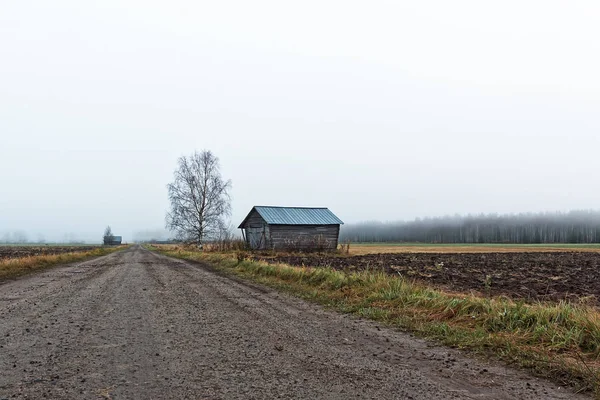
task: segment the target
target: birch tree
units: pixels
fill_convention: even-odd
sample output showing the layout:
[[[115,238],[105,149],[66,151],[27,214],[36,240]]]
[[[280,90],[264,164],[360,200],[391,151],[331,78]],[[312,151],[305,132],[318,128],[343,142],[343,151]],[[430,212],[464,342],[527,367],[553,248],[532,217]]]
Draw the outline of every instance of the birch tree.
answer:
[[[189,243],[194,243],[200,246],[206,240],[218,237],[227,228],[226,219],[231,214],[230,196],[231,180],[225,181],[221,176],[219,159],[210,151],[204,150],[200,152],[195,152],[189,156],[183,156],[178,159],[178,165],[174,173],[174,181],[167,186],[170,203],[170,210],[166,216],[166,228],[173,232],[179,240]]]

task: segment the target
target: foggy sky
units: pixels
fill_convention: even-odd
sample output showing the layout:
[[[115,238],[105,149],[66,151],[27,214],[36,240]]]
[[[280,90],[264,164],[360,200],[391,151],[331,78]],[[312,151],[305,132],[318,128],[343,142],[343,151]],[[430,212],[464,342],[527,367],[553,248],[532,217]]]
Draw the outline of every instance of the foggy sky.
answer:
[[[0,2],[0,231],[25,230],[34,241],[39,234],[52,241],[71,233],[85,240],[99,240],[107,223],[128,241],[136,231],[163,229],[168,202],[166,186],[171,180],[178,156],[209,148],[221,159],[223,176],[233,181],[232,223],[236,227],[253,205],[327,206],[344,221],[412,219],[416,217],[487,212],[500,213],[599,208],[600,90],[600,6],[595,2],[531,1],[479,2],[313,1],[101,1],[20,1]]]

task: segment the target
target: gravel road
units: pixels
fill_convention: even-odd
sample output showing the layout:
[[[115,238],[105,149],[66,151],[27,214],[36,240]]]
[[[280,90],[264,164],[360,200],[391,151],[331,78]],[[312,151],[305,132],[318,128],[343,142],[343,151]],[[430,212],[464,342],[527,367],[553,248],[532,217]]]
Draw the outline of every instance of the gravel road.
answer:
[[[89,261],[55,268],[0,285],[0,398],[61,399],[396,399],[566,399],[589,398],[498,364],[471,359],[457,351],[432,345],[406,334],[349,316],[338,314],[263,287],[220,275],[201,265],[165,257],[136,246],[129,249]]]

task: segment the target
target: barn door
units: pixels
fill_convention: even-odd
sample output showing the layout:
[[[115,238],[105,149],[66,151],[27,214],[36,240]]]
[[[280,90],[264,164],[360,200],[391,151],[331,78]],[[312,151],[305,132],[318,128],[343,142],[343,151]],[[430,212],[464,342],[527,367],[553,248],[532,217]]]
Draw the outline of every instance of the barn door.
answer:
[[[264,228],[260,227],[261,228],[255,228],[249,227],[251,228],[247,228],[246,234],[247,234],[249,244],[251,249],[260,249],[264,247]]]

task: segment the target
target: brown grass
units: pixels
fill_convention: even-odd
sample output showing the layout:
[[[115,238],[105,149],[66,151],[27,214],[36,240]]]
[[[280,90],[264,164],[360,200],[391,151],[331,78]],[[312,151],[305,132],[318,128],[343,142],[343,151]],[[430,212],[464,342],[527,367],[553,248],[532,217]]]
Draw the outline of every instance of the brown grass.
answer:
[[[34,272],[57,265],[80,261],[109,254],[118,250],[126,248],[128,246],[117,246],[113,247],[99,247],[93,250],[85,251],[76,251],[53,255],[39,255],[8,259],[0,261],[0,280],[12,278]]]
[[[600,244],[590,245],[566,244],[547,245],[493,244],[480,244],[460,245],[452,244],[384,243],[350,243],[348,252],[345,246],[343,250],[339,249],[339,254],[343,256],[350,255],[382,254],[395,253],[508,253],[533,252],[600,252]],[[186,251],[196,251],[198,248],[192,245],[176,244],[162,244],[153,246],[162,250],[169,251],[175,250]],[[260,253],[266,256],[270,254],[278,255],[287,254],[296,254],[292,252],[279,251],[275,253],[271,251],[264,251]],[[206,244],[205,251],[211,251],[224,252],[217,247]],[[224,251],[244,251],[243,246],[236,246]],[[348,244],[343,243],[339,245],[347,246]]]
[[[341,244],[336,254],[343,257],[372,254],[417,253],[447,254],[466,253],[505,253],[568,252],[600,252],[600,245],[578,245],[574,244],[552,245],[520,245],[516,244],[508,245],[480,244],[465,245],[443,244],[413,244],[375,243],[351,243],[349,244]],[[299,252],[285,251],[250,251],[240,246],[228,248],[224,251],[213,245],[206,245],[204,251],[224,253],[233,252],[249,252],[267,258],[271,256],[296,255]],[[165,251],[198,251],[197,247],[193,245],[175,244],[156,244],[152,247]]]

